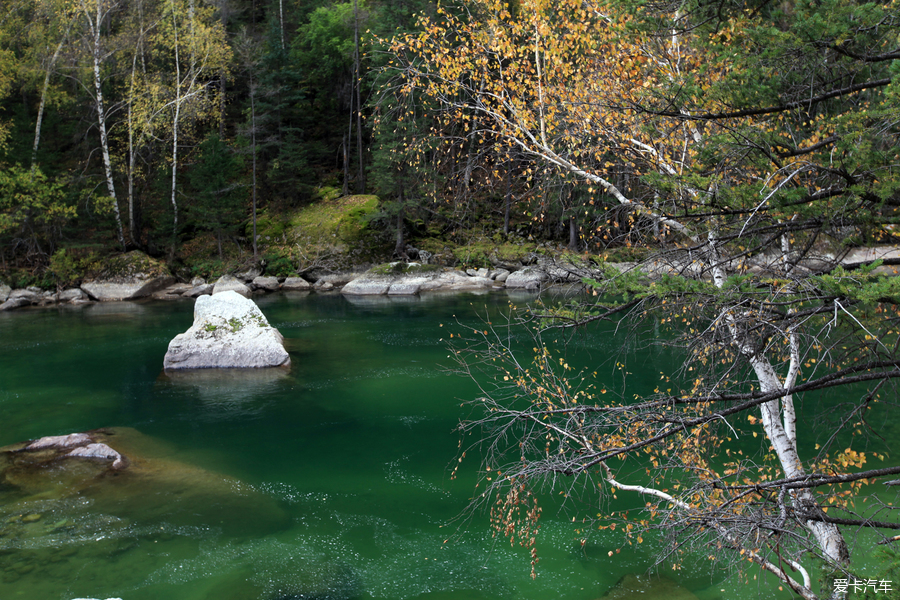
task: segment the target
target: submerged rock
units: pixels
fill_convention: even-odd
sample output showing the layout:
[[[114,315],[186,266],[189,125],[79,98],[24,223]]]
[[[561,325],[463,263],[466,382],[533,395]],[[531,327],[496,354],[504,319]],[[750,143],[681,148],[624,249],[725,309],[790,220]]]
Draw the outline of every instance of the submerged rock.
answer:
[[[105,461],[111,461],[110,468],[114,470],[124,469],[128,464],[127,459],[121,454],[102,441],[106,438],[98,431],[55,436],[48,436],[16,446],[8,447],[2,451],[18,454],[10,461],[14,467],[22,468],[35,467],[51,464],[63,458],[98,459]]]
[[[48,449],[25,451],[28,442],[0,448],[0,487],[11,493],[14,502],[0,506],[0,522],[17,521],[9,527],[42,527],[24,522],[22,516],[41,513],[48,524],[45,535],[62,526],[73,538],[106,536],[112,539],[134,523],[150,524],[153,531],[171,531],[183,527],[199,529],[210,527],[220,528],[230,534],[280,531],[290,519],[275,499],[232,477],[193,466],[179,449],[129,428],[110,428],[85,432],[92,442],[75,450],[87,456],[76,456],[68,450]],[[111,469],[110,450],[120,456],[128,455],[128,467],[122,470]]]
[[[649,598],[664,598],[668,600],[697,600],[697,596],[674,581],[665,577],[644,575],[638,576],[629,574],[624,576],[617,584],[601,597],[601,600],[643,600]]]
[[[233,291],[227,291],[197,298],[194,310],[194,323],[186,332],[177,336],[170,342],[164,361],[164,369],[243,368],[287,367],[290,363],[290,358],[284,347],[284,340],[280,333],[270,325],[254,302]]]
[[[125,458],[119,453],[103,443],[93,443],[86,446],[75,448],[64,456],[71,457],[107,460],[113,461],[111,467],[116,470],[125,468],[126,464]]]

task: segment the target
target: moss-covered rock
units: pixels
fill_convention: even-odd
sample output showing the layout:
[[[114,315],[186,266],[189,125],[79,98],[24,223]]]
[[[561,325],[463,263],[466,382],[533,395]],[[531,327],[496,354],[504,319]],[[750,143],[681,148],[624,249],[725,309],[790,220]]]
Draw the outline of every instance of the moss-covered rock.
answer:
[[[133,251],[128,253],[111,257],[105,260],[92,279],[81,284],[81,289],[93,299],[103,301],[129,300],[148,296],[175,282],[166,264],[150,257],[139,251]]]
[[[92,274],[94,279],[99,279],[112,282],[123,282],[135,279],[150,279],[158,277],[171,277],[171,273],[166,263],[153,258],[138,250],[109,257],[96,264],[96,269]]]

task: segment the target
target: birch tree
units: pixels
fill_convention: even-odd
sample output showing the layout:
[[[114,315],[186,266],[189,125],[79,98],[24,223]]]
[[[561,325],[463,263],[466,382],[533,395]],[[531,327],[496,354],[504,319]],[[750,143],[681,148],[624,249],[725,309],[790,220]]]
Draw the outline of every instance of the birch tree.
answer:
[[[78,0],[85,33],[83,39],[88,51],[93,88],[91,92],[100,138],[100,148],[106,184],[115,220],[117,239],[121,247],[125,249],[125,238],[116,189],[110,151],[108,124],[108,106],[104,99],[103,89],[105,61],[110,51],[104,45],[109,24],[113,19],[113,13],[120,8],[118,0]]]
[[[156,56],[163,64],[169,64],[169,77],[161,73],[157,79],[157,93],[153,95],[153,105],[149,110],[152,121],[158,120],[167,125],[161,130],[166,133],[171,144],[170,164],[171,178],[169,197],[172,208],[172,238],[169,255],[174,256],[177,243],[179,222],[178,177],[180,162],[179,154],[187,128],[203,120],[213,118],[217,115],[219,87],[213,78],[227,69],[231,54],[221,22],[214,18],[212,7],[198,5],[192,0],[166,0],[154,39]]]
[[[622,522],[627,543],[640,543],[654,525],[673,535],[673,553],[687,544],[715,559],[725,553],[753,562],[805,599],[844,595],[828,578],[857,575],[843,528],[856,526],[884,532],[899,528],[896,517],[876,518],[852,505],[863,483],[900,472],[900,467],[863,468],[873,456],[853,447],[833,448],[845,429],[865,431],[867,414],[892,397],[890,382],[900,375],[897,330],[900,284],[877,271],[888,263],[871,254],[846,264],[852,243],[889,237],[900,203],[896,72],[897,2],[870,3],[864,12],[836,0],[812,7],[736,1],[631,7],[629,3],[528,0],[512,6],[493,0],[477,0],[422,21],[423,34],[395,39],[398,79],[440,104],[444,122],[468,119],[479,138],[511,145],[533,160],[558,169],[624,211],[628,223],[656,253],[640,270],[581,271],[599,301],[532,315],[546,329],[606,320],[659,323],[666,339],[682,346],[687,360],[682,373],[667,373],[655,393],[626,401],[604,402],[604,389],[594,390],[538,337],[533,359],[522,357],[505,331],[471,329],[471,346],[455,346],[461,369],[482,383],[483,416],[462,425],[465,432],[481,432],[487,502],[497,529],[533,549],[539,514],[533,493],[541,484],[567,475],[604,494],[637,493],[646,501],[644,516]],[[804,414],[797,404],[807,393],[839,386],[850,397],[823,448],[799,448],[797,430],[822,415]],[[728,446],[748,425],[759,428],[762,459],[739,455]],[[617,460],[639,456],[643,468],[627,473]],[[826,583],[816,590],[813,557],[823,563]],[[623,515],[605,513],[595,526],[612,528]],[[625,188],[616,174],[626,170],[637,175]]]

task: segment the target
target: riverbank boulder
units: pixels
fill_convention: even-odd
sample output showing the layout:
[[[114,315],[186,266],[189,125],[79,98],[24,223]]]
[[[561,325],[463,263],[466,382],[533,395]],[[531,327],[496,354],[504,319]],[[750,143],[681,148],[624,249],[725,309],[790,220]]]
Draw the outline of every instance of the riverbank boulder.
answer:
[[[164,369],[245,368],[288,367],[291,359],[284,347],[284,340],[279,331],[271,326],[254,302],[234,291],[229,291],[198,297],[195,304],[193,325],[184,333],[177,336],[170,342],[164,361]]]
[[[96,274],[93,280],[83,282],[80,287],[92,299],[100,301],[115,301],[130,300],[148,296],[174,283],[175,279],[171,274],[165,264],[148,256],[140,251],[133,251],[106,260],[103,270]]]
[[[488,290],[494,287],[494,280],[476,273],[472,275],[453,269],[439,269],[430,265],[421,265],[417,263],[390,263],[371,269],[346,284],[341,290],[342,294],[349,296],[366,296],[389,295],[396,296],[413,295],[430,291],[471,291]],[[486,269],[484,275],[488,274]]]
[[[215,282],[212,293],[214,295],[230,291],[234,292],[248,298],[251,294],[251,289],[240,280],[232,275],[226,274],[221,277]]]
[[[0,303],[5,302],[8,298],[12,290],[10,286],[0,281]]]
[[[288,277],[282,282],[281,289],[285,291],[309,291],[312,287],[310,283],[301,277]]]
[[[509,274],[505,281],[506,288],[522,288],[528,290],[540,290],[543,284],[547,281],[548,277],[547,273],[539,268],[527,267],[523,269]]]

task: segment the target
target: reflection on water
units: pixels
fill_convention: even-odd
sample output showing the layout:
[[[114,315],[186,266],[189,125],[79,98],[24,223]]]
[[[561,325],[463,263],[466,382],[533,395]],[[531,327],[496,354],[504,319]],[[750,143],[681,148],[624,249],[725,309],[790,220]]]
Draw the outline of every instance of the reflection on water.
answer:
[[[109,445],[130,458],[131,468],[114,476],[98,464],[53,464],[33,473],[6,469],[0,483],[0,600],[122,597],[126,600],[266,600],[292,598],[339,600],[362,598],[442,600],[597,600],[625,574],[647,568],[649,556],[627,548],[609,560],[610,539],[595,533],[586,549],[577,543],[571,519],[547,506],[539,546],[538,579],[531,581],[528,552],[492,537],[484,513],[459,520],[472,494],[476,461],[463,463],[456,480],[449,477],[459,441],[454,430],[462,414],[460,401],[477,393],[470,381],[446,374],[447,348],[442,340],[457,321],[478,323],[478,315],[508,306],[510,295],[431,295],[420,298],[343,298],[339,295],[277,294],[258,299],[268,319],[283,332],[292,360],[291,370],[209,371],[160,374],[167,342],[191,324],[193,303],[107,303],[75,311],[29,311],[0,318],[0,337],[16,349],[0,361],[0,444],[105,427],[112,427]],[[606,357],[619,342],[608,335],[577,338],[579,356],[587,363]]]
[[[280,386],[291,381],[289,369],[281,368],[269,369],[209,369],[162,371],[156,383],[161,388],[170,387],[179,388],[179,393],[196,397],[204,406],[204,419],[223,419],[228,420],[259,415],[266,407],[265,397],[277,392]]]

